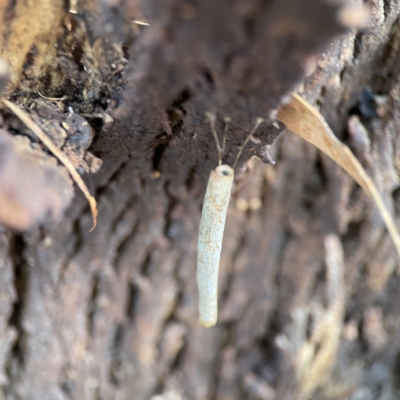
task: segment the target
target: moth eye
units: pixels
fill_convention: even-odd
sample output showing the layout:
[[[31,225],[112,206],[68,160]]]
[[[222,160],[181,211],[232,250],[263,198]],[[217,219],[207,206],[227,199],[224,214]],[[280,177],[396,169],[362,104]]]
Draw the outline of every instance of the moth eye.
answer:
[[[221,171],[222,175],[227,176],[229,176],[230,175],[228,170],[223,170]]]
[[[223,166],[220,166],[216,169],[220,175],[227,176],[227,177],[232,175],[233,173],[233,171],[230,167],[226,165],[221,165]]]

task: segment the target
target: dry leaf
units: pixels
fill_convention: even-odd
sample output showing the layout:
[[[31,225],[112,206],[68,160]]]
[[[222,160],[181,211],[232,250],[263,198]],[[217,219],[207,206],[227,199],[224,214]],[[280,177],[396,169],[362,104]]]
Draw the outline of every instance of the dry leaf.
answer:
[[[285,124],[287,129],[300,136],[315,146],[331,158],[345,170],[363,189],[372,199],[378,208],[381,214],[391,236],[400,258],[400,236],[393,220],[377,188],[360,163],[348,147],[339,141],[330,128],[320,113],[298,95],[294,94],[289,104],[285,105],[279,110],[278,117],[279,121]]]

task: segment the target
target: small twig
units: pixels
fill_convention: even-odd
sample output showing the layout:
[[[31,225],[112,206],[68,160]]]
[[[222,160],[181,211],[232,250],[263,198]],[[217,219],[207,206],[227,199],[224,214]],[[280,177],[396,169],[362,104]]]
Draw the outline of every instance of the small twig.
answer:
[[[59,98],[49,97],[45,96],[39,92],[38,91],[38,95],[42,98],[49,101],[53,102],[57,104],[60,110],[62,109],[63,103],[67,98],[67,96],[63,96]]]
[[[146,26],[150,26],[150,24],[146,22],[138,20],[133,20],[132,22],[138,25]]]
[[[56,101],[56,102],[65,100],[66,98],[66,96],[63,96],[59,98],[49,97],[45,96],[39,92],[38,91],[39,96],[47,100],[52,101]]]
[[[96,225],[97,212],[96,201],[94,197],[90,193],[86,185],[67,156],[55,146],[51,140],[36,123],[32,120],[28,114],[17,106],[6,99],[2,99],[3,103],[30,129],[31,129],[42,142],[57,159],[63,164],[70,174],[72,178],[84,194],[89,203],[91,210],[93,221],[93,225],[90,231],[93,231]]]
[[[43,98],[44,99],[51,101],[57,102],[61,102],[65,100],[67,97],[65,96],[61,96],[63,97],[57,98],[49,97],[45,96],[39,92],[38,91],[39,96]]]

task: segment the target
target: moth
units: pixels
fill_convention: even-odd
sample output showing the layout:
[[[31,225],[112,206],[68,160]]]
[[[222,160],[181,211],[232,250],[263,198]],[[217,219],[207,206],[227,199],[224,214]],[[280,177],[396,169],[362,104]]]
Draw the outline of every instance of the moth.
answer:
[[[225,131],[222,146],[220,145],[215,127],[215,115],[210,113],[205,113],[211,124],[211,129],[216,142],[219,164],[210,174],[203,205],[199,231],[197,262],[197,281],[199,296],[199,323],[205,327],[210,327],[216,324],[218,313],[218,277],[223,235],[225,225],[227,209],[229,204],[234,176],[234,169],[239,158],[243,150],[258,127],[264,121],[261,118],[257,119],[255,126],[240,148],[235,162],[233,167],[222,163],[222,158],[225,147],[226,139],[226,135],[229,119],[225,119]]]
[[[219,142],[215,127],[215,114],[205,113],[211,124],[211,129],[217,145],[219,165],[211,172],[206,191],[200,224],[197,261],[197,282],[199,294],[199,323],[207,328],[216,324],[218,313],[218,274],[223,235],[226,217],[234,176],[234,169],[243,150],[259,126],[264,120],[260,118],[257,119],[255,126],[240,148],[235,163],[232,167],[222,163],[222,156],[225,148],[226,134],[229,119],[225,120],[225,130],[222,147]],[[279,110],[277,119],[285,125],[287,129],[303,138],[321,150],[338,164],[356,181],[373,201],[379,210],[390,234],[400,258],[400,236],[396,226],[376,186],[349,148],[338,140],[320,113],[297,94],[293,94],[291,101]]]

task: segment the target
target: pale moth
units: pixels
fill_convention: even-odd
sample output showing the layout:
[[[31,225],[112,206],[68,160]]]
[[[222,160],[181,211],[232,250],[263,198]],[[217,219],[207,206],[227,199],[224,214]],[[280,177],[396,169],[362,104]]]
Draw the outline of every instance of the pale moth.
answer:
[[[227,130],[229,119],[225,119],[225,131],[222,146],[220,145],[215,127],[215,115],[209,113],[205,113],[211,124],[211,129],[215,139],[218,152],[218,156],[219,164],[210,174],[203,205],[199,233],[197,263],[197,281],[199,296],[199,323],[205,327],[210,327],[216,324],[218,312],[218,276],[221,250],[227,210],[230,199],[232,186],[234,177],[234,168],[244,148],[258,127],[264,121],[261,118],[257,119],[255,126],[240,148],[235,163],[232,167],[222,163],[222,158],[225,146]]]
[[[218,276],[219,265],[222,241],[227,209],[229,203],[234,176],[234,168],[244,148],[260,124],[264,119],[257,119],[255,127],[239,149],[239,153],[232,168],[222,163],[222,157],[225,145],[227,127],[229,119],[225,120],[225,130],[222,147],[220,146],[215,127],[215,115],[208,113],[206,115],[210,121],[212,132],[215,138],[218,152],[219,165],[211,172],[204,201],[200,225],[197,264],[197,281],[199,293],[199,323],[207,328],[216,324],[218,315],[217,306]],[[376,205],[380,212],[392,238],[397,251],[400,257],[400,236],[395,223],[376,186],[349,148],[339,141],[331,130],[321,114],[297,94],[293,94],[291,101],[279,110],[277,119],[285,125],[287,129],[300,136],[318,148],[342,167],[363,189]]]

